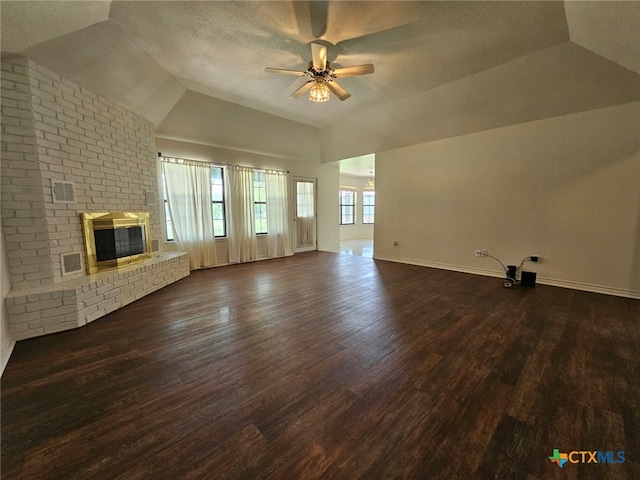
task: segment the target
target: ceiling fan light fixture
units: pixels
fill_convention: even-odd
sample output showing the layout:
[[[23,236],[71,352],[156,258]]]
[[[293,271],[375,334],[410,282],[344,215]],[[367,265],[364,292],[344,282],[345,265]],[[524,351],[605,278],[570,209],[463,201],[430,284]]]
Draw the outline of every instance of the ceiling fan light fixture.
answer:
[[[311,88],[309,94],[309,98],[311,101],[319,103],[328,101],[330,96],[330,92],[324,82],[320,80],[315,83]]]
[[[374,66],[371,64],[358,65],[334,69],[329,61],[327,61],[327,47],[323,45],[315,43],[311,43],[312,61],[308,63],[306,71],[301,71],[268,67],[264,69],[266,72],[307,77],[311,78],[295,90],[290,96],[290,98],[300,98],[305,92],[309,91],[309,100],[318,103],[327,102],[332,92],[341,102],[347,99],[351,96],[349,92],[339,85],[335,80],[345,77],[350,77],[374,73]]]

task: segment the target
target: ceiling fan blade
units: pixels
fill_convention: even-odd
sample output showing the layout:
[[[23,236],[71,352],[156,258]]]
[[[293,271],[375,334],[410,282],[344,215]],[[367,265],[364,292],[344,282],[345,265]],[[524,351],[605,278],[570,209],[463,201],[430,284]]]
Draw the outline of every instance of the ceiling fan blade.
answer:
[[[304,94],[306,91],[310,90],[313,85],[315,82],[315,80],[310,80],[306,82],[295,91],[291,94],[289,98],[297,98]]]
[[[374,64],[362,64],[364,65],[359,65],[341,68],[334,69],[332,74],[339,78],[350,77],[354,76],[363,75],[374,73]]]
[[[327,54],[327,47],[321,44],[311,43],[313,66],[316,70],[321,71],[326,70]]]
[[[273,68],[267,67],[266,69],[265,67],[265,72],[272,73],[284,74],[288,75],[303,76],[307,74],[307,72],[301,71],[283,69]]]
[[[351,94],[349,93],[343,88],[334,81],[329,81],[325,83],[329,90],[337,96],[342,102],[351,96]]]
[[[321,38],[326,32],[327,27],[328,5],[329,2],[323,1],[309,1],[297,0],[292,2],[297,25],[301,38]]]

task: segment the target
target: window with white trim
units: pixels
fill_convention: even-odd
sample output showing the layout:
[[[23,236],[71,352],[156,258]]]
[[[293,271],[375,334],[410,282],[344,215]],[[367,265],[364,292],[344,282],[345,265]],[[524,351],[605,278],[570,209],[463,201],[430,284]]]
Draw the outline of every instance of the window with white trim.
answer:
[[[264,171],[253,171],[254,212],[255,222],[255,228],[256,234],[268,234],[267,215],[266,181],[266,175]]]
[[[212,210],[214,230],[214,234],[216,238],[222,237],[226,237],[226,210],[224,184],[224,171],[223,167],[211,166],[211,184]],[[174,233],[169,212],[165,179],[163,172],[162,176],[164,200],[166,227],[166,241],[174,241]]]
[[[344,189],[340,189],[339,194],[339,211],[340,225],[351,225],[355,224],[355,191],[351,190]]]
[[[363,205],[362,224],[374,224],[375,206],[375,191],[369,190],[364,190],[362,200]]]

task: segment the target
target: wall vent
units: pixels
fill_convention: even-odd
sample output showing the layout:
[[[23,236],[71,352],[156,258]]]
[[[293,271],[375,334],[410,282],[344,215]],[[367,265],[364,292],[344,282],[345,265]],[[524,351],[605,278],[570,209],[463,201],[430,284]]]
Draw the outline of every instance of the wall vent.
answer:
[[[146,190],[145,192],[146,200],[146,205],[149,206],[155,206],[157,203],[156,197],[156,193],[154,191],[150,190]]]
[[[159,249],[159,244],[158,240],[151,240],[151,251],[153,252],[157,252]]]
[[[75,183],[68,181],[63,181],[52,179],[52,187],[53,203],[76,203],[76,196]]]
[[[81,271],[82,270],[81,253],[77,252],[76,253],[62,254],[61,255],[62,276],[64,276]]]

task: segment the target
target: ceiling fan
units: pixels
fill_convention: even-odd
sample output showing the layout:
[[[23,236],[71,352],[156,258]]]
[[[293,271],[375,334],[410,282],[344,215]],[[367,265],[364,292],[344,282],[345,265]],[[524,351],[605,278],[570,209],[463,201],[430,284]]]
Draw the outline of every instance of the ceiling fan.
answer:
[[[327,47],[321,44],[311,43],[312,59],[309,63],[306,71],[301,71],[281,69],[267,67],[265,71],[271,73],[275,73],[299,76],[307,76],[311,78],[291,94],[290,98],[297,98],[309,90],[309,100],[316,102],[324,102],[328,100],[331,92],[335,94],[342,102],[352,95],[348,92],[337,83],[336,79],[374,73],[374,68],[373,64],[366,64],[333,69],[329,61],[327,61]]]

